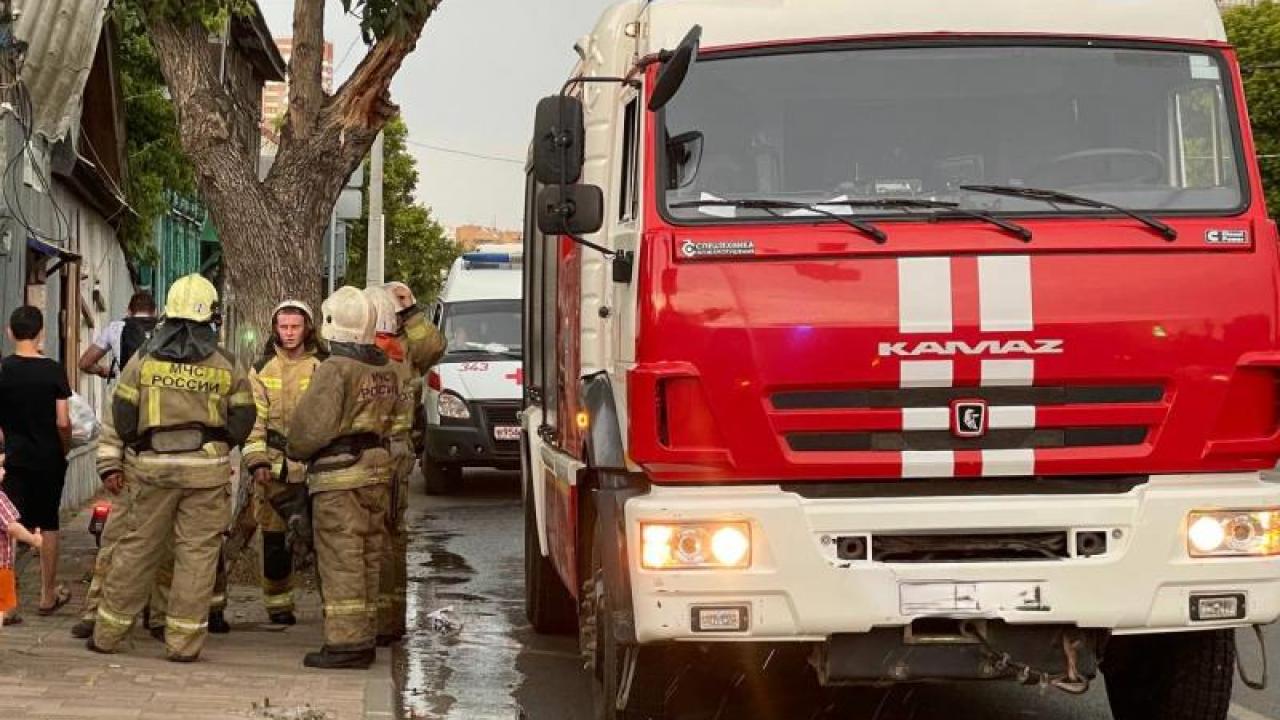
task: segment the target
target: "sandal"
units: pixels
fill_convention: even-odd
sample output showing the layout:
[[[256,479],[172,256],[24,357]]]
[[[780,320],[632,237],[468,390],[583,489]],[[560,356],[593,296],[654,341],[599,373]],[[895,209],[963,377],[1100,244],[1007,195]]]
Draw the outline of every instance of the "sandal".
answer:
[[[0,623],[0,626],[7,627],[22,624],[23,620],[22,615],[17,612],[10,612],[5,614],[3,619]]]
[[[55,591],[55,596],[53,605],[48,607],[38,607],[37,611],[40,616],[49,616],[54,614],[61,608],[70,602],[71,598],[71,594],[68,588],[63,585],[59,585]]]

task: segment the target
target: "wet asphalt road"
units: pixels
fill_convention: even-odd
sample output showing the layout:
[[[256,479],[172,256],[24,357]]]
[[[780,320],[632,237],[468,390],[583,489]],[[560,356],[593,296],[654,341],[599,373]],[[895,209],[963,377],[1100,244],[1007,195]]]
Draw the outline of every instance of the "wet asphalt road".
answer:
[[[396,654],[395,671],[400,717],[417,719],[486,720],[490,718],[540,720],[590,720],[590,684],[577,655],[575,637],[543,637],[532,632],[523,615],[522,516],[518,475],[493,473],[468,474],[465,490],[448,498],[427,498],[419,481],[414,484],[410,510],[409,599],[410,636]],[[1101,681],[1083,697],[1001,684],[905,687],[892,690],[823,691],[800,661],[778,660],[756,678],[704,677],[678,690],[689,719],[760,720],[990,720],[999,718],[1049,720],[1110,720]],[[1232,720],[1280,720],[1280,626],[1268,628],[1268,653],[1275,678],[1270,689],[1256,693],[1237,684]],[[461,630],[433,628],[429,613],[451,607],[446,617],[461,622]],[[1256,675],[1256,640],[1242,636],[1242,649]]]

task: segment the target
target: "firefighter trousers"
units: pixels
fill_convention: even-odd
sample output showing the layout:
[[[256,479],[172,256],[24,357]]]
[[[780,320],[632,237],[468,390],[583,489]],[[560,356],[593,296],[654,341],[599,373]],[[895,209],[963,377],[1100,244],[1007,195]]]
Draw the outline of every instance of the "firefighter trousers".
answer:
[[[159,567],[149,601],[148,628],[166,628],[170,593],[172,585],[176,558],[172,546],[166,550],[166,557]],[[210,613],[226,611],[227,603],[227,576],[225,559],[220,548],[215,569],[213,589],[208,608]]]
[[[415,459],[411,451],[397,455],[386,520],[387,535],[380,573],[380,588],[377,613],[377,635],[397,638],[404,635],[406,627],[406,605],[407,571],[406,567],[407,539],[406,515],[408,506],[409,481]]]
[[[389,489],[386,483],[356,488],[316,492],[312,497],[314,535],[324,614],[324,645],[331,651],[356,651],[374,648],[380,568],[386,531],[386,519]]]
[[[85,598],[81,619],[90,622],[96,621],[97,613],[102,591],[102,585],[117,542],[123,534],[128,522],[127,517],[130,507],[130,492],[123,491],[118,494],[110,497],[112,507],[100,537],[100,546],[95,557],[92,577]]]
[[[106,575],[94,633],[94,645],[105,651],[116,651],[131,629],[134,619],[147,603],[153,586],[172,548],[173,566],[165,625],[165,644],[170,657],[181,659],[193,659],[199,655],[207,635],[207,620],[223,533],[230,511],[230,485],[207,488],[177,488],[157,486],[133,477],[126,485],[132,507],[122,535],[116,543]]]
[[[101,535],[101,545],[95,557],[92,577],[86,594],[81,619],[85,621],[96,622],[103,584],[117,544],[128,524],[127,516],[130,509],[130,492],[124,491],[111,498],[112,509]],[[165,554],[165,561],[161,563],[148,602],[148,627],[164,627],[168,596],[173,574],[173,555],[171,546],[162,550]],[[225,610],[227,579],[224,562],[220,555],[215,579],[214,592],[210,604],[210,611]]]
[[[294,587],[293,562],[292,551],[287,542],[287,523],[272,506],[272,500],[290,491],[290,485],[274,477],[268,484],[255,483],[254,491],[254,515],[262,535],[263,546],[262,589],[264,604],[268,613],[291,611],[295,610],[293,593]]]

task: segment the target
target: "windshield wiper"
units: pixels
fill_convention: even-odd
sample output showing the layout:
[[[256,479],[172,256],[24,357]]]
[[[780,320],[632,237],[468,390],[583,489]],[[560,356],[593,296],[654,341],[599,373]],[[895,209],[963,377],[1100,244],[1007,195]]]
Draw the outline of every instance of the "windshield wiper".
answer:
[[[1024,198],[1039,200],[1051,204],[1055,203],[1070,204],[1085,207],[1112,210],[1142,223],[1162,234],[1167,241],[1175,240],[1178,234],[1176,229],[1154,217],[1107,202],[1054,190],[1017,186],[995,185],[961,185],[960,189],[973,192]]]
[[[1032,240],[1032,231],[1019,224],[999,218],[982,211],[963,208],[957,203],[911,198],[878,198],[876,199],[824,201],[823,205],[846,205],[850,207],[867,207],[897,209],[928,208],[944,210],[950,215],[981,220],[994,225],[1026,242]],[[941,214],[932,216],[936,219]]]
[[[846,205],[846,202],[820,203],[812,203],[767,199],[742,199],[736,200],[706,199],[702,200],[681,202],[670,204],[674,208],[719,207],[727,207],[762,210],[776,217],[782,217],[775,211],[783,209],[806,210],[838,221],[866,235],[879,245],[887,242],[887,234],[875,225],[827,210],[820,205]]]

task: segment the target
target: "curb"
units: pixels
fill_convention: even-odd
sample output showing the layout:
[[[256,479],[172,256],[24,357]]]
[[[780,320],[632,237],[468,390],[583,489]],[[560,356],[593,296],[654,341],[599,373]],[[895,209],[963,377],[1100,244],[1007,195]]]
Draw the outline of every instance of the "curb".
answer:
[[[396,716],[393,706],[393,683],[390,677],[367,680],[365,684],[364,703],[364,720],[396,720]]]

